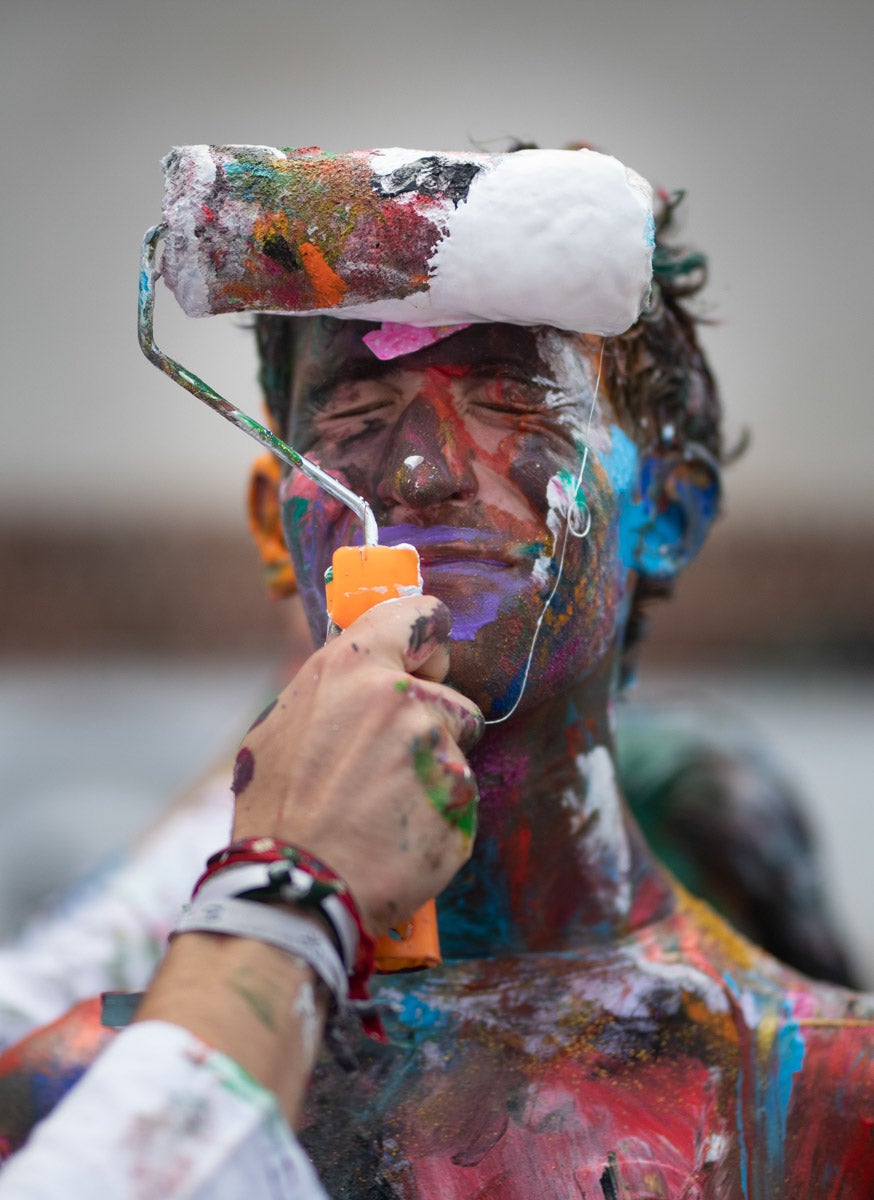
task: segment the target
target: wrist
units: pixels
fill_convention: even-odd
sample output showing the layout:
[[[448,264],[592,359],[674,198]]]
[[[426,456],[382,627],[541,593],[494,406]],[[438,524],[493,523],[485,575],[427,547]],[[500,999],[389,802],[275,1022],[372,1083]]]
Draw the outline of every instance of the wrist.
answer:
[[[253,939],[198,932],[180,933],[174,940],[138,1012],[136,1020],[161,1020],[182,1026],[219,1051],[234,1059],[263,1085],[275,1093],[290,1122],[294,1124],[302,1096],[321,1041],[328,1005],[328,996],[310,965],[280,949]],[[306,915],[303,919],[318,923],[319,917]]]

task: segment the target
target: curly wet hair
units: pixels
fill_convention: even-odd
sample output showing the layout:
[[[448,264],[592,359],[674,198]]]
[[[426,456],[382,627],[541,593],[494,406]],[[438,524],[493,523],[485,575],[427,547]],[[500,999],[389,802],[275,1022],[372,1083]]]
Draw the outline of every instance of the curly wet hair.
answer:
[[[722,413],[718,387],[697,336],[697,327],[703,321],[688,304],[706,285],[708,266],[706,255],[674,241],[677,210],[685,194],[681,191],[659,194],[655,218],[652,300],[640,318],[625,334],[605,340],[602,378],[615,409],[629,418],[643,446],[666,444],[680,447],[692,443],[704,448],[717,462],[723,462]]]

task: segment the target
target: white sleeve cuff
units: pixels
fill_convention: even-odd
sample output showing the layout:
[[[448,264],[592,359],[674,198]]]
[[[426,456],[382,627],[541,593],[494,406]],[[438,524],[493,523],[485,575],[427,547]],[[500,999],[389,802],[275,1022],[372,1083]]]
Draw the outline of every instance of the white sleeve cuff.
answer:
[[[257,1083],[233,1060],[207,1046],[188,1031],[166,1022],[137,1022],[119,1035],[49,1118],[38,1126],[26,1147],[0,1173],[0,1200],[91,1200],[98,1195],[117,1200],[291,1200],[328,1200],[313,1168],[285,1120],[272,1093]]]

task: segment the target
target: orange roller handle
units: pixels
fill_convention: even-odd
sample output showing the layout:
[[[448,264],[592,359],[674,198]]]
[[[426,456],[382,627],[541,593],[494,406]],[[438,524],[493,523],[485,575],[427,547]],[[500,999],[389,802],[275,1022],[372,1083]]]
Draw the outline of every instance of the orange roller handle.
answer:
[[[325,585],[328,616],[340,629],[345,629],[364,612],[386,600],[422,592],[418,553],[413,546],[378,546],[348,546],[338,548],[333,555],[332,566],[326,574]],[[435,904],[432,899],[415,913],[406,927],[395,929],[377,940],[375,952],[375,968],[382,973],[394,973],[436,966],[442,962]]]
[[[346,629],[360,615],[383,601],[413,594],[421,594],[422,583],[419,568],[419,556],[415,548],[409,545],[391,546],[341,546],[334,553],[331,567],[324,577],[328,617],[342,629]]]

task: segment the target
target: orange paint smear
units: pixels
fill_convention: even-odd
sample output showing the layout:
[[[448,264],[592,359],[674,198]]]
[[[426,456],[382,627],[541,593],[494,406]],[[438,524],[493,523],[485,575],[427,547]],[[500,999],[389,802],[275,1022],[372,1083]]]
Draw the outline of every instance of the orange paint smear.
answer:
[[[302,242],[298,248],[307,274],[312,284],[317,307],[331,307],[340,303],[346,291],[346,284],[330,267],[316,246],[308,242]]]

